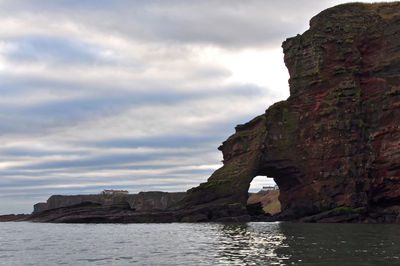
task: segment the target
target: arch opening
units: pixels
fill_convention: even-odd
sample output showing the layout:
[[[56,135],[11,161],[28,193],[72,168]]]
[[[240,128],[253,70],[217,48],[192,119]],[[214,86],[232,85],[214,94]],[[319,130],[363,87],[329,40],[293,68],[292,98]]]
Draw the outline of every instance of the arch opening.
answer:
[[[254,215],[266,213],[265,214],[273,215],[281,212],[281,205],[279,199],[279,188],[272,177],[262,176],[257,176],[253,178],[250,184],[248,192],[248,198],[247,202],[248,210],[249,214]]]

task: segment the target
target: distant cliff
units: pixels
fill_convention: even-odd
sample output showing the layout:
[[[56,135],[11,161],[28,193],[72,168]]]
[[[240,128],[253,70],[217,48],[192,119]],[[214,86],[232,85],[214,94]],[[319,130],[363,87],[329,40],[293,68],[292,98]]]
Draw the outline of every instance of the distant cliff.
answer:
[[[39,213],[47,210],[72,206],[84,203],[91,203],[98,204],[105,207],[117,207],[128,208],[139,211],[150,211],[165,210],[172,206],[175,203],[180,200],[185,196],[185,192],[178,192],[172,193],[155,191],[153,192],[141,192],[137,194],[120,194],[108,195],[100,194],[78,195],[54,195],[49,198],[46,203],[38,203],[34,205],[34,213]]]
[[[77,222],[96,222],[109,223],[116,222],[120,223],[125,222],[169,222],[174,221],[174,217],[165,212],[174,204],[183,199],[186,193],[182,192],[176,192],[172,193],[164,192],[141,192],[137,194],[122,194],[106,195],[102,194],[80,195],[53,195],[44,203],[38,203],[34,205],[34,211],[31,216],[23,217],[26,220],[41,222],[66,222],[70,223]],[[12,219],[13,217],[3,216],[0,220]]]
[[[211,216],[220,216],[218,206],[239,203],[237,211],[244,210],[249,185],[254,176],[263,175],[273,177],[280,189],[279,199],[283,208],[279,219],[300,219],[304,217],[303,221],[332,221],[395,222],[400,210],[400,3],[367,4],[357,3],[341,5],[323,11],[311,20],[310,29],[301,35],[288,39],[283,43],[284,59],[290,74],[290,98],[272,105],[266,112],[246,124],[237,126],[236,133],[227,139],[219,149],[223,152],[224,164],[203,184],[188,191],[183,206],[190,208],[198,206],[215,206]]]

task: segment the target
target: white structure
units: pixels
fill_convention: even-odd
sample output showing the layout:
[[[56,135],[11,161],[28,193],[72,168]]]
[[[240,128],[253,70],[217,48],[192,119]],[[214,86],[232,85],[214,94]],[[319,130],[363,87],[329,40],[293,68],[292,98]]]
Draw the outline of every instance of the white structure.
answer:
[[[262,191],[268,191],[275,190],[279,190],[279,187],[276,185],[272,186],[263,186]]]
[[[105,195],[109,195],[122,194],[126,194],[130,193],[126,190],[116,190],[110,189],[112,190],[103,190],[102,194]]]

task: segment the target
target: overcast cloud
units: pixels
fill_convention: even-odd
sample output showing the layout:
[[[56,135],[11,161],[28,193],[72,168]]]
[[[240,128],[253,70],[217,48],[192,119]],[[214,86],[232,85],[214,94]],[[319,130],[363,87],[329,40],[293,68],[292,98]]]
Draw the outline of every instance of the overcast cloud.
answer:
[[[52,194],[96,193],[109,188],[127,189],[131,192],[158,190],[171,191],[184,191],[206,180],[213,171],[221,166],[222,156],[216,147],[234,132],[235,124],[244,123],[263,112],[271,103],[288,98],[288,74],[283,62],[283,56],[280,45],[287,38],[303,32],[308,28],[309,19],[325,8],[348,1],[290,1],[235,1],[203,1],[164,0],[160,1],[60,0],[0,0],[0,214],[8,213],[31,212],[33,203],[46,200]],[[259,187],[263,181],[257,181]]]

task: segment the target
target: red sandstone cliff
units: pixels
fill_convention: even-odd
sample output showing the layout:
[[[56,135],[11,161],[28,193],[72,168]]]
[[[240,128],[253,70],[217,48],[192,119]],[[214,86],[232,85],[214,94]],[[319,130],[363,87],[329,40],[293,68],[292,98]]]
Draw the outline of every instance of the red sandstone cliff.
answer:
[[[333,215],[344,215],[343,220],[394,222],[400,210],[400,3],[367,4],[355,3],[333,7],[322,12],[311,20],[310,29],[301,35],[287,39],[283,44],[285,62],[290,74],[290,96],[287,100],[274,104],[265,113],[246,124],[237,126],[235,134],[228,138],[219,149],[223,152],[224,166],[216,171],[205,183],[188,191],[185,207],[214,206],[215,211],[209,215],[219,216],[218,206],[238,204],[238,213],[244,208],[247,198],[247,191],[252,178],[258,175],[267,175],[274,178],[280,189],[280,199],[282,206],[281,218],[292,219],[317,214],[321,215],[305,219],[309,221],[320,220]]]

